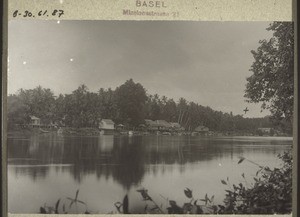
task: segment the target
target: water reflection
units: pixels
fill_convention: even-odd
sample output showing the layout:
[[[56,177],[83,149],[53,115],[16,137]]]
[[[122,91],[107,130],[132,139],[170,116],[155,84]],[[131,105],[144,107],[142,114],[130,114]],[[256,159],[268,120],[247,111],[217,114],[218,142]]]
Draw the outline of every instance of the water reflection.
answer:
[[[124,187],[124,189],[129,189],[133,186],[137,185],[143,180],[144,174],[151,171],[154,175],[160,172],[163,174],[167,171],[172,171],[173,167],[170,165],[184,165],[178,168],[182,174],[186,169],[185,164],[205,161],[206,162],[214,159],[229,158],[233,159],[234,156],[242,155],[245,152],[255,155],[255,153],[271,153],[275,154],[282,145],[292,144],[290,140],[281,141],[281,140],[248,139],[238,138],[214,138],[162,136],[137,136],[133,137],[108,135],[104,136],[91,137],[61,136],[54,133],[48,134],[35,134],[25,137],[10,136],[8,139],[8,151],[9,165],[12,165],[15,175],[26,175],[31,177],[34,181],[38,179],[45,179],[49,172],[50,165],[60,165],[56,169],[57,171],[70,173],[76,182],[81,183],[85,176],[91,174],[95,175],[99,180],[102,176],[106,179],[112,178]]]

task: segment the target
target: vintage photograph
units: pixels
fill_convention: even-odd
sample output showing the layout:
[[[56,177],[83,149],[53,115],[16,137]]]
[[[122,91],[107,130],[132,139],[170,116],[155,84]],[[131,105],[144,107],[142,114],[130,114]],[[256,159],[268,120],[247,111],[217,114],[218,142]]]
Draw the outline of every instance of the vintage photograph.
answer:
[[[292,214],[292,174],[294,78],[294,28],[291,22],[143,21],[22,20],[11,20],[8,25],[7,142],[8,213],[98,214]]]

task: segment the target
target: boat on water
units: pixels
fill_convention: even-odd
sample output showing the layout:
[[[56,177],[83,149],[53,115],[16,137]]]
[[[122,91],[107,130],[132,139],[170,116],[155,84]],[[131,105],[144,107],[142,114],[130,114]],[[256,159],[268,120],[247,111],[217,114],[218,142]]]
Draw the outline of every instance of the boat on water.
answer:
[[[163,132],[162,135],[173,135],[169,132]]]
[[[49,133],[51,131],[44,130],[40,128],[39,131],[41,133]]]

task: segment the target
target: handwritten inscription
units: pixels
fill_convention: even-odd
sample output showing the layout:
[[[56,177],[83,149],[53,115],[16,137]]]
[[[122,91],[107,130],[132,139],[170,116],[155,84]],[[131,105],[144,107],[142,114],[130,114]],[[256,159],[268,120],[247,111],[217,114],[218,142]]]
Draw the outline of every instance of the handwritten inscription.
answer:
[[[143,7],[158,8],[165,8],[167,7],[164,1],[145,1],[137,0],[136,2],[136,6],[139,7]]]
[[[54,10],[49,11],[47,10],[41,10],[36,13],[30,12],[32,11],[24,10],[26,11],[16,10],[13,12],[13,16],[14,18],[19,17],[29,18],[40,17],[51,17],[49,16],[55,17],[53,16],[60,18],[63,14],[64,16],[64,12],[65,11],[56,9]]]

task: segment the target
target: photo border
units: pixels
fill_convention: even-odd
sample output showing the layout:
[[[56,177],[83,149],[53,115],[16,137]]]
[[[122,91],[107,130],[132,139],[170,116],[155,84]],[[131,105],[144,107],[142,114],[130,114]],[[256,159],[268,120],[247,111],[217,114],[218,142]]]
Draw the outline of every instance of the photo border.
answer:
[[[8,33],[8,21],[23,18],[13,18],[12,13],[13,10],[30,10],[35,11],[47,8],[55,9],[60,5],[65,9],[69,10],[69,14],[58,19],[60,20],[158,20],[179,20],[210,21],[290,21],[294,22],[295,49],[294,50],[294,107],[293,140],[293,211],[292,216],[296,216],[299,212],[299,202],[298,195],[300,195],[300,190],[298,187],[299,165],[298,156],[299,152],[298,141],[298,79],[298,58],[299,43],[297,42],[299,31],[297,24],[299,20],[297,0],[218,0],[218,3],[212,3],[212,0],[190,0],[185,2],[182,0],[162,0],[171,5],[170,12],[179,11],[185,15],[182,17],[170,17],[166,19],[159,17],[132,16],[126,17],[122,16],[120,12],[123,8],[132,8],[136,11],[134,0],[117,0],[113,1],[109,0],[64,0],[64,4],[60,4],[58,0],[28,0],[3,0],[2,43],[2,100],[1,109],[2,113],[1,132],[1,161],[2,165],[1,170],[1,212],[2,216],[18,217],[39,216],[54,216],[58,217],[63,216],[77,216],[79,217],[87,215],[75,215],[49,214],[45,215],[37,214],[8,214],[7,199],[8,194],[7,189],[7,124],[5,118],[7,115],[7,108],[6,104],[7,96],[7,77]],[[123,214],[115,214],[111,215],[101,214],[88,216],[123,216]],[[53,20],[57,19],[56,17],[50,17],[45,20]],[[173,215],[154,215],[157,216],[175,216]],[[150,9],[154,11],[161,11],[158,9]],[[223,215],[221,216],[228,217],[233,215]],[[137,216],[150,216],[148,215],[134,215]],[[268,215],[254,215],[257,216],[270,216]],[[276,215],[279,216],[291,216],[289,215]],[[206,215],[195,215],[198,216],[208,216]],[[32,18],[36,20],[42,18]],[[241,215],[244,216],[252,216],[250,215]]]

